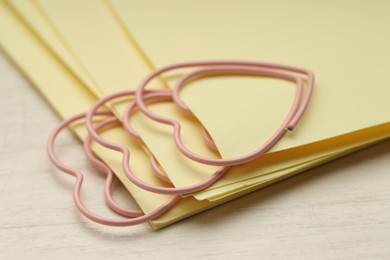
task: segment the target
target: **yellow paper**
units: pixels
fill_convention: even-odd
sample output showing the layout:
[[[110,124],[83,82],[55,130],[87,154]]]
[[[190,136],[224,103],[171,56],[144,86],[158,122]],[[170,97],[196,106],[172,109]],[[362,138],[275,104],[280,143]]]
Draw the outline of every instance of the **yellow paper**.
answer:
[[[390,1],[335,1],[315,2],[307,0],[293,1],[213,1],[206,3],[199,1],[183,1],[173,0],[160,2],[150,1],[134,2],[122,0],[109,0],[113,8],[153,64],[157,67],[176,62],[190,60],[237,59],[267,61],[299,66],[311,69],[316,75],[316,83],[313,98],[306,113],[294,132],[283,138],[271,151],[277,151],[312,143],[376,125],[389,122],[390,97],[390,76],[387,69],[390,65],[390,35],[385,25],[390,24],[390,17],[387,12],[390,8]],[[264,90],[262,80],[253,78],[253,85],[249,85],[250,93],[245,100],[239,93],[247,86],[233,81],[217,79],[191,83],[183,92],[182,97],[194,113],[207,128],[217,145],[222,156],[226,158],[240,155],[254,150],[272,131],[264,131],[264,125],[277,125],[281,115],[269,116],[276,111],[274,105],[292,100],[290,96],[271,99],[262,97],[268,89]],[[209,112],[218,109],[218,113]],[[251,87],[257,83],[258,88]]]
[[[385,1],[351,1],[315,3],[306,0],[292,3],[285,1],[243,1],[228,2],[214,1],[206,4],[199,1],[183,1],[153,2],[145,1],[138,3],[120,0],[110,0],[111,7],[136,41],[140,51],[157,67],[172,63],[191,60],[240,59],[275,62],[305,67],[313,70],[316,75],[316,84],[312,100],[306,113],[294,132],[288,133],[272,148],[271,153],[309,144],[313,152],[321,149],[321,141],[371,127],[384,124],[389,122],[388,112],[390,108],[390,77],[386,70],[390,65],[390,38],[382,25],[390,23],[390,18],[385,10],[389,9],[389,3]],[[259,78],[214,78],[191,83],[183,90],[182,97],[187,104],[208,130],[216,144],[222,157],[227,158],[241,155],[252,151],[270,135],[280,123],[286,110],[282,105],[289,104],[293,88]],[[169,162],[161,161],[164,168],[170,167]],[[290,167],[282,161],[279,169]],[[211,188],[217,188],[223,185],[223,180]],[[260,167],[257,175],[261,175],[265,172]],[[244,173],[246,177],[251,178],[255,175]],[[173,176],[177,176],[173,170],[168,172]],[[163,8],[167,6],[173,6],[176,8]],[[265,95],[271,92],[272,97]],[[229,191],[218,189],[222,192]]]
[[[0,1],[0,42],[2,47],[12,58],[19,67],[29,79],[46,98],[61,117],[68,117],[83,112],[87,109],[96,101],[96,97],[65,67],[23,24],[3,1]],[[167,200],[168,196],[151,193],[136,187],[127,179],[121,170],[120,156],[116,153],[105,149],[95,144],[93,147],[95,153],[100,157],[114,170],[116,174],[139,204],[144,212],[149,212]],[[118,128],[111,130],[104,134],[104,137],[127,146],[132,150],[132,157],[131,165],[135,174],[142,179],[156,185],[165,185],[155,177],[149,166],[148,159],[144,152],[137,143],[127,137],[123,130]],[[171,219],[177,219],[177,214],[181,217],[186,216],[192,213],[191,209],[198,210],[204,206],[208,202],[199,202],[192,198],[188,198],[180,201],[176,208],[168,213],[176,215]],[[72,128],[81,139],[85,138],[86,131],[78,126]],[[164,226],[163,224],[155,227],[157,228]]]
[[[99,97],[119,91],[135,89],[136,85],[141,81],[143,77],[152,71],[148,64],[119,25],[116,20],[103,1],[47,1],[36,1],[36,9],[42,10],[40,19],[46,18],[46,22],[53,28],[63,43],[74,54],[73,58],[77,60],[96,84],[96,87],[101,91],[97,92]],[[171,138],[161,137],[160,132],[170,131],[168,127],[144,118],[142,124],[133,123],[148,147],[160,162],[164,162],[163,167],[176,187],[195,183],[211,175],[218,168],[200,164],[192,161],[180,154],[175,147]],[[199,127],[192,120],[188,120],[185,116],[172,106],[168,107],[164,104],[152,106],[161,113],[165,113],[170,117],[175,117],[184,122],[184,139],[190,143],[191,148],[202,152],[207,156],[217,156],[203,144],[199,134]],[[40,20],[25,7],[24,13],[28,15],[31,20]],[[165,85],[158,81],[152,84],[154,88]],[[71,67],[78,73],[83,73],[80,67]],[[119,105],[116,110],[122,112],[124,107]],[[86,19],[84,10],[88,10],[88,19]],[[94,45],[98,41],[98,47],[88,48]],[[44,39],[52,37],[45,34]],[[116,73],[107,73],[107,71],[115,71]]]
[[[83,1],[71,0],[67,1],[58,0],[40,1],[36,1],[38,8],[42,8],[41,12],[63,42],[86,71],[102,91],[108,89],[112,92],[135,89],[137,85],[151,70],[149,65],[142,57],[123,31],[118,25],[115,19],[107,9],[103,1],[87,0]]]
[[[92,93],[88,91],[86,87],[43,45],[16,17],[4,3],[0,0],[0,42],[2,46],[15,61],[19,67],[45,96],[48,100],[62,117],[67,117],[77,113],[82,112],[90,106],[96,99]],[[154,228],[160,228],[190,215],[221,203],[250,191],[259,187],[254,185],[248,190],[244,190],[239,193],[234,194],[222,200],[212,203],[196,201],[192,198],[183,199],[178,206],[171,210],[166,214],[153,222]],[[167,197],[148,193],[139,189],[134,187],[127,181],[120,169],[120,159],[116,153],[112,152],[108,152],[98,146],[94,146],[95,152],[109,163],[121,180],[136,198],[149,205],[141,205],[145,211],[149,211],[158,203]],[[135,172],[147,177],[150,182],[159,182],[152,175],[149,169],[144,168],[147,164],[145,156],[137,144],[132,143],[127,139],[127,135],[122,135],[124,131],[118,130],[107,132],[106,137],[113,141],[125,143],[135,151],[132,153],[133,159],[135,152],[137,162],[142,162],[133,165]],[[281,175],[282,177],[299,169],[313,165],[309,162],[290,169]],[[85,136],[85,131],[77,128],[80,137]],[[52,88],[54,84],[57,88]],[[72,103],[68,102],[71,98]]]
[[[0,0],[0,42],[2,47],[12,58],[18,66],[57,111],[61,117],[68,117],[86,110],[96,99],[94,95],[60,62],[16,16],[4,2]],[[95,145],[93,150],[114,170],[116,174],[139,203],[141,207],[145,212],[149,212],[158,205],[166,200],[167,196],[158,195],[150,193],[136,187],[129,182],[121,171],[120,158],[115,152],[109,151],[100,147]],[[137,163],[132,165],[133,170],[139,177],[157,185],[164,185],[155,178],[148,166],[147,158],[139,146],[127,138],[119,128],[105,133],[104,137],[116,142],[120,142],[125,145],[129,146],[132,150],[132,157]],[[198,201],[190,197],[181,200],[179,204],[168,212],[163,216],[153,221],[152,226],[157,229],[163,227],[188,216],[222,203],[222,201],[212,203],[205,201]],[[72,128],[82,140],[85,136],[85,130],[77,126]],[[75,102],[69,102],[70,99]]]
[[[209,128],[208,120],[215,124],[224,126],[219,140],[236,140],[232,135],[244,137],[251,136],[255,139],[263,140],[279,125],[292,99],[293,87],[275,80],[252,78],[230,78],[226,79],[210,79],[196,83],[190,85],[182,96],[199,105],[200,113],[207,114],[207,119],[201,118],[203,123]],[[115,48],[105,41],[100,44],[101,52],[94,52],[86,50],[87,46],[109,34],[110,41],[123,43],[127,40],[129,46],[134,42],[134,38],[126,38],[127,34],[119,30],[120,26],[114,25],[115,19],[109,16],[109,12],[104,9],[104,3],[93,1],[66,1],[48,1],[42,0],[38,2],[52,25],[68,47],[73,51],[92,77],[98,82],[101,93],[108,94],[113,92],[114,78],[99,79],[109,64],[110,70],[122,71],[124,65],[110,60],[105,64],[106,59],[113,51],[115,56],[122,57],[129,53],[128,48],[134,51],[137,47]],[[149,147],[156,156],[171,179],[176,186],[189,185],[201,181],[217,169],[215,167],[205,166],[192,162],[180,154],[175,147],[169,135],[172,131],[167,127],[163,127],[159,124],[144,119],[143,124],[135,126]],[[199,134],[199,127],[195,127],[193,121],[189,120],[176,110],[166,104],[153,106],[157,112],[168,116],[178,118],[184,125],[183,137],[190,148],[206,156],[215,156],[204,146]],[[268,168],[271,172],[277,169],[284,169],[319,157],[312,152],[303,160],[300,156],[292,164],[284,160],[273,168],[262,167],[254,172],[242,174],[232,173],[211,188],[216,191],[220,187],[228,188],[228,183],[235,183],[268,173]],[[258,96],[267,101],[277,100],[277,102],[265,102],[260,110],[273,112],[256,116],[256,120],[250,117],[254,104],[264,102],[258,102]],[[251,150],[245,144],[256,145],[256,142],[244,140],[240,145],[229,144],[229,150],[234,146],[237,153],[242,153]],[[146,57],[143,53],[137,55],[133,53],[131,58],[134,64],[139,58]],[[248,120],[254,124],[245,128],[230,127],[233,121],[236,126],[247,125]],[[295,139],[296,132],[288,135],[283,139],[290,140]],[[130,83],[130,79],[118,74],[117,77],[122,77],[121,81]],[[236,86],[240,83],[245,86],[245,89],[240,88],[238,97]],[[216,141],[222,155],[226,155],[226,151]],[[89,9],[87,23],[83,12],[84,9]],[[94,29],[104,21],[109,25],[99,26],[99,30]],[[76,34],[79,30],[85,31],[84,35]],[[244,131],[244,134],[238,134],[236,130]],[[133,73],[131,66],[128,66],[130,71],[129,75]],[[213,105],[212,109],[204,104]],[[122,5],[120,10],[127,10]],[[134,75],[140,75],[136,70]],[[236,104],[237,97],[241,98]],[[266,123],[256,124],[257,121]],[[237,105],[231,107],[232,103]],[[199,199],[204,198],[198,195]],[[136,8],[141,8],[137,4]],[[222,115],[216,120],[218,115]]]
[[[349,150],[345,150],[341,153],[329,154],[321,158],[316,159],[312,161],[300,164],[300,165],[263,176],[257,177],[256,181],[248,182],[248,184],[238,187],[227,192],[216,196],[208,197],[209,200],[213,202],[216,201],[225,200],[235,194],[239,194],[243,192],[249,192],[271,184],[290,177],[296,174],[325,163],[342,156],[356,151],[364,148],[367,146],[372,145],[372,143],[356,147]],[[378,141],[383,140],[382,138]]]
[[[27,22],[51,50],[57,54],[57,55],[72,72],[78,76],[83,83],[93,91],[98,97],[102,97],[104,93],[108,94],[120,90],[124,90],[127,88],[111,88],[117,84],[117,78],[111,77],[105,80],[99,80],[100,75],[109,73],[104,73],[107,68],[107,56],[112,56],[112,45],[108,42],[100,43],[100,47],[103,51],[89,55],[85,54],[84,44],[80,44],[79,35],[77,39],[70,37],[70,44],[64,43],[61,37],[50,23],[49,24],[43,13],[32,1],[26,0],[21,1],[9,1],[22,18]],[[102,9],[102,3],[90,2],[76,2],[67,1],[68,8],[63,9],[64,2],[56,2],[62,7],[54,10],[62,11],[71,9],[71,18],[73,22],[77,19],[76,12],[89,3],[88,9],[92,15],[91,20],[101,21],[105,19],[110,21],[110,17]],[[98,39],[103,35],[115,42],[120,42],[127,41],[121,32],[113,25],[116,28],[109,27],[99,28],[98,32],[93,33],[94,24],[81,22],[77,24],[65,25],[79,28],[83,27],[84,31],[90,32],[89,34],[85,33],[84,43],[91,39]],[[134,52],[134,48],[130,45],[122,48],[114,48],[115,53],[114,56],[126,57],[128,54],[129,63],[134,64],[138,62],[142,64],[142,60]],[[199,176],[205,179],[211,172],[215,171],[215,167],[203,166],[188,160],[183,166],[189,169],[196,168],[198,171],[193,174],[197,176],[193,182],[197,181]],[[136,73],[127,73],[115,76],[120,77],[122,82],[128,82],[128,86],[134,85],[138,74]],[[123,71],[123,66],[128,67],[129,71],[133,72],[129,64],[118,63],[108,60],[112,63],[109,70],[119,71]],[[189,126],[184,128],[196,133],[192,136],[197,136],[198,129],[194,129],[194,122],[188,121]],[[171,144],[171,139],[163,139],[174,151],[173,155],[182,157]],[[151,142],[156,146],[164,145],[159,139]],[[90,68],[90,64],[95,64],[97,57],[101,59],[97,62],[101,65]],[[73,53],[83,53],[79,58]],[[151,129],[150,124],[146,123],[146,128]],[[157,128],[163,127],[158,124],[153,126]],[[203,143],[201,142],[192,142],[196,145]],[[85,20],[82,15],[78,19]],[[74,50],[68,46],[75,46]],[[209,152],[207,156],[214,156]],[[159,106],[160,111],[165,109]],[[208,151],[203,146],[203,150]],[[191,178],[187,178],[189,183]],[[108,36],[109,32],[113,34]],[[174,161],[177,159],[173,156]],[[78,8],[74,8],[75,4]],[[74,36],[72,32],[70,36]],[[87,64],[84,66],[79,64]],[[110,82],[113,84],[106,84]],[[198,165],[194,167],[191,165]],[[135,77],[129,77],[131,75]]]
[[[278,153],[280,160],[285,163],[280,162],[273,156],[267,159],[266,157],[257,164],[245,164],[234,168],[230,174],[239,174],[243,172],[248,173],[248,179],[235,181],[224,180],[226,184],[224,187],[222,184],[218,187],[197,193],[196,198],[201,199],[218,200],[226,197],[233,193],[238,192],[251,186],[255,186],[261,183],[272,182],[272,179],[281,177],[285,172],[289,176],[293,175],[294,169],[298,169],[304,165],[311,167],[321,164],[332,159],[365,147],[374,143],[385,139],[390,136],[390,123],[380,127],[376,127],[359,131],[353,134],[341,137],[337,137],[322,143],[322,149],[312,150],[306,146]],[[308,152],[305,148],[311,150],[312,153]],[[278,169],[273,172],[272,169]],[[282,168],[284,166],[287,168]]]
[[[60,37],[52,27],[46,21],[45,17],[43,15],[33,2],[29,0],[8,0],[8,2],[11,6],[29,25],[39,37],[61,60],[79,79],[82,82],[97,96],[101,95],[100,91],[97,87],[95,83],[88,74],[83,67],[78,61],[76,57],[72,52],[63,42]]]

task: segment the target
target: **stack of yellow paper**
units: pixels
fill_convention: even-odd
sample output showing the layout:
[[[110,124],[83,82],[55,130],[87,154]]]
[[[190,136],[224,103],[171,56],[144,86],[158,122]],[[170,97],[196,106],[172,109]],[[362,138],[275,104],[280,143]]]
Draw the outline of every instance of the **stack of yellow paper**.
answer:
[[[387,1],[352,1],[313,3],[307,0],[298,1],[213,1],[205,3],[200,1],[140,1],[136,3],[123,0],[98,1],[94,0],[2,0],[0,6],[0,43],[4,49],[63,118],[85,111],[99,98],[117,91],[134,89],[144,77],[158,67],[181,61],[223,59],[239,59],[274,62],[309,68],[316,74],[315,90],[308,110],[293,132],[287,134],[268,153],[254,161],[232,168],[224,178],[205,190],[182,199],[176,207],[152,222],[153,228],[160,228],[188,216],[368,145],[390,136],[390,76],[387,72],[390,67],[390,35],[386,27],[390,20],[386,11],[390,6]],[[287,82],[256,77],[216,77],[190,83],[182,92],[182,98],[209,133],[218,147],[219,155],[209,150],[201,139],[199,123],[187,117],[171,104],[163,103],[150,106],[156,113],[178,119],[183,125],[183,139],[191,149],[204,156],[230,158],[253,151],[279,126],[291,103],[294,89]],[[212,174],[218,168],[193,162],[178,152],[171,136],[171,129],[149,119],[137,112],[131,122],[148,147],[142,147],[119,128],[106,132],[104,136],[115,142],[126,144],[132,151],[131,165],[136,175],[150,183],[165,185],[152,174],[144,149],[153,153],[172,182],[177,187],[194,184]],[[145,212],[150,212],[170,197],[143,191],[131,183],[122,172],[120,155],[94,144],[93,149],[113,170]],[[172,74],[154,81],[150,88],[170,88]],[[123,111],[124,105],[108,104],[118,116]],[[75,125],[74,130],[82,140],[87,132]]]

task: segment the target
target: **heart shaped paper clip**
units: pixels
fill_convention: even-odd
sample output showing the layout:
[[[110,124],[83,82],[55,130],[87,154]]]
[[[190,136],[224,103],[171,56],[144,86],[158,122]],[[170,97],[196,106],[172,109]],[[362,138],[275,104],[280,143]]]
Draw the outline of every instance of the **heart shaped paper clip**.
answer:
[[[272,147],[283,135],[288,130],[292,130],[302,116],[307,106],[311,96],[314,82],[314,76],[312,72],[305,69],[289,66],[267,63],[232,61],[207,61],[176,64],[159,69],[151,74],[142,81],[136,92],[129,91],[112,94],[96,102],[87,114],[77,115],[62,122],[51,134],[47,146],[49,156],[56,167],[65,172],[76,177],[76,181],[73,194],[76,205],[82,214],[94,221],[105,225],[122,226],[139,224],[156,218],[174,206],[180,199],[181,195],[192,193],[203,189],[211,185],[226,173],[229,168],[233,165],[247,162],[256,158]],[[150,102],[174,102],[183,110],[188,113],[192,113],[180,98],[179,93],[186,82],[195,77],[199,77],[228,74],[246,74],[273,77],[295,82],[297,86],[296,94],[289,113],[276,133],[268,139],[266,143],[252,153],[232,159],[211,159],[202,157],[193,153],[182,144],[180,136],[180,123],[174,120],[162,117],[152,112],[145,105]],[[98,109],[107,102],[126,96],[133,96],[137,98],[129,104],[123,116],[123,127],[133,138],[143,141],[131,126],[129,120],[133,110],[138,107],[143,113],[152,119],[161,123],[170,125],[174,127],[174,136],[175,144],[182,153],[192,160],[206,164],[223,166],[208,178],[200,183],[186,187],[176,188],[157,187],[144,182],[136,177],[132,172],[129,165],[130,151],[125,147],[103,139],[98,133],[121,123],[109,112]],[[114,220],[96,215],[88,210],[81,201],[80,192],[83,178],[80,172],[65,165],[59,161],[54,151],[54,142],[60,131],[74,121],[81,119],[85,116],[88,135],[84,144],[84,150],[89,161],[98,169],[107,173],[107,179],[105,189],[105,195],[108,206],[121,215],[127,219]],[[151,192],[174,195],[171,199],[148,214],[138,211],[124,209],[114,202],[111,196],[111,185],[113,178],[112,172],[108,166],[93,155],[90,146],[92,140],[110,149],[123,153],[122,166],[128,178],[136,185]],[[185,74],[177,81],[173,90],[145,90],[147,84],[154,78],[165,72],[176,69],[198,67],[195,71]],[[158,177],[169,183],[169,179],[161,170],[152,154],[150,160],[151,166]],[[215,145],[203,127],[202,134],[206,142],[211,148],[216,149]],[[94,115],[105,115],[110,117],[96,125],[92,124]],[[307,79],[306,93],[302,99],[303,79],[296,74],[303,74]]]
[[[154,120],[161,123],[173,126],[174,130],[173,134],[176,146],[184,155],[193,160],[204,164],[224,166],[230,166],[244,163],[253,160],[271,148],[283,135],[288,130],[292,131],[301,118],[309,103],[313,88],[314,82],[314,74],[309,70],[301,68],[290,66],[268,63],[237,61],[206,61],[204,62],[198,62],[182,63],[164,67],[152,73],[142,81],[136,91],[136,101],[139,108],[145,115]],[[165,118],[154,113],[147,108],[144,101],[144,95],[147,84],[156,77],[166,72],[177,69],[188,68],[191,67],[205,67],[195,71],[184,75],[177,81],[172,94],[174,102],[185,111],[190,112],[189,109],[180,98],[179,93],[180,90],[186,82],[193,78],[213,74],[238,74],[247,73],[289,80],[295,82],[297,86],[296,94],[291,108],[283,123],[267,141],[257,149],[249,154],[234,158],[226,159],[220,159],[206,158],[196,154],[189,150],[183,143],[181,139],[180,132],[181,128],[180,123],[173,119]],[[306,93],[302,99],[303,82],[302,78],[298,77],[297,73],[307,76],[307,84]]]

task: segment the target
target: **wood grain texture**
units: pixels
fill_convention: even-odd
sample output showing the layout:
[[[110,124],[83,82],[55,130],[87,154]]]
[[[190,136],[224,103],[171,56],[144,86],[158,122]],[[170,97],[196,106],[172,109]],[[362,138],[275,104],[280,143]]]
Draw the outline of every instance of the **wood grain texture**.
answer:
[[[147,225],[124,228],[105,227],[91,222],[79,215],[74,206],[71,195],[72,178],[57,172],[46,157],[45,144],[49,132],[60,121],[41,97],[2,53],[0,59],[0,104],[1,108],[0,135],[0,259],[173,259],[194,259],[198,258],[215,259],[390,259],[390,142],[388,141],[323,166],[308,171],[282,182],[188,219],[156,232]],[[88,172],[83,194],[89,207],[108,215],[113,214],[101,207],[104,203],[101,190],[105,177],[95,173],[84,162],[78,141],[69,134],[65,134],[57,144],[61,158]],[[133,206],[124,190],[119,190],[115,195],[124,205]]]

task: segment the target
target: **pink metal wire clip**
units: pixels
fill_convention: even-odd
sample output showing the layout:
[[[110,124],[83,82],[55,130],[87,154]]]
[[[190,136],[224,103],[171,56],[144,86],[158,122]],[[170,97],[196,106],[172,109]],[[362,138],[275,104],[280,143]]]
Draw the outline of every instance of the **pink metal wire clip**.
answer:
[[[269,150],[288,130],[292,131],[302,116],[306,109],[312,93],[314,82],[314,74],[306,69],[283,65],[269,63],[238,61],[206,61],[204,62],[193,62],[176,64],[164,67],[152,73],[141,82],[136,91],[127,91],[111,94],[97,101],[86,114],[80,114],[63,121],[51,134],[48,141],[47,148],[49,157],[55,166],[62,171],[75,177],[76,181],[73,192],[74,199],[76,206],[84,216],[94,221],[105,225],[118,226],[134,225],[149,221],[165,213],[179,201],[182,195],[188,195],[206,188],[213,184],[225,174],[232,166],[253,160]],[[206,158],[192,152],[182,143],[180,134],[181,124],[175,120],[163,117],[154,113],[148,109],[147,104],[158,102],[173,102],[186,113],[193,114],[180,97],[180,91],[190,80],[218,75],[243,75],[241,74],[271,77],[294,82],[296,86],[296,94],[289,112],[278,130],[261,146],[251,153],[234,158],[222,159]],[[190,159],[203,164],[222,166],[214,174],[199,183],[185,187],[161,187],[146,183],[134,175],[130,167],[131,151],[125,146],[111,142],[101,137],[99,133],[114,127],[122,126],[132,138],[142,141],[141,137],[130,124],[129,120],[136,108],[154,121],[173,126],[173,139],[179,151]],[[93,166],[107,175],[104,191],[107,205],[125,219],[110,219],[96,215],[86,208],[81,199],[80,192],[83,180],[83,174],[77,170],[65,165],[58,159],[54,149],[54,143],[59,133],[70,124],[84,118],[88,134],[83,145],[85,154]],[[146,214],[139,210],[129,210],[121,207],[113,200],[111,192],[114,175],[110,168],[103,162],[95,157],[90,147],[92,140],[107,148],[122,153],[122,168],[129,180],[142,189],[155,193],[172,195],[171,199],[151,212]],[[164,73],[172,70],[193,67],[197,69],[181,76],[172,90],[146,90],[146,87],[151,80]],[[108,102],[117,100],[124,97],[136,98],[130,102],[123,115],[122,123],[109,111],[99,109]],[[154,156],[150,154],[150,164],[157,177],[168,183],[171,183],[168,176],[162,171]],[[202,127],[201,133],[207,145],[214,150],[218,150],[206,129]],[[94,125],[94,116],[107,116],[104,120]],[[303,90],[304,78],[307,81],[305,95]]]
[[[189,158],[195,161],[206,164],[224,166],[230,166],[244,163],[256,158],[271,148],[283,135],[288,130],[292,131],[306,109],[311,96],[314,83],[314,75],[311,71],[304,69],[290,66],[268,63],[236,61],[207,61],[205,62],[198,62],[182,63],[164,67],[152,73],[141,82],[136,91],[136,101],[139,108],[145,115],[154,120],[161,123],[173,126],[175,143],[180,152]],[[227,74],[241,74],[246,73],[278,78],[292,81],[297,84],[297,89],[295,98],[289,113],[280,127],[263,145],[251,153],[236,158],[226,159],[216,159],[206,158],[198,155],[189,150],[182,142],[180,135],[181,128],[180,123],[172,119],[165,118],[154,113],[147,108],[144,101],[144,92],[148,83],[156,77],[163,73],[176,69],[192,67],[198,67],[203,66],[204,68],[184,75],[177,81],[172,94],[174,102],[185,111],[190,112],[189,109],[180,98],[179,92],[185,82],[193,78],[212,74],[216,75]],[[303,74],[307,77],[308,81],[306,93],[303,99],[301,97],[303,89],[303,82],[301,78],[296,75],[296,73]]]

